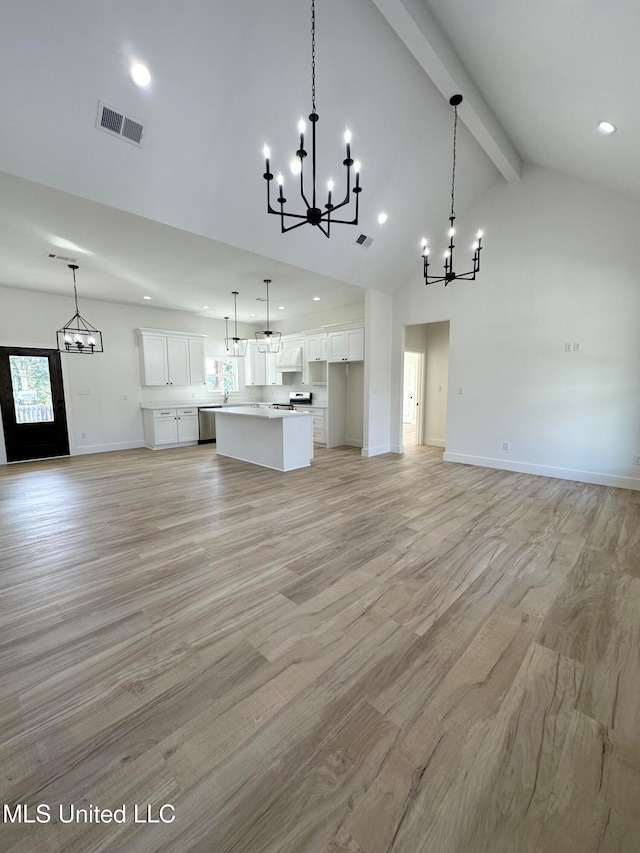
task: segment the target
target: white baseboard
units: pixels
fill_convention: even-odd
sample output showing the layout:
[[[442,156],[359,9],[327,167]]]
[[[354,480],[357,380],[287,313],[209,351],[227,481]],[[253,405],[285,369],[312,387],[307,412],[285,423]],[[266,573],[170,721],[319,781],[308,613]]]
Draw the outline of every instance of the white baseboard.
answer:
[[[424,442],[425,445],[438,447],[445,448],[446,444],[445,439],[430,438],[426,438]]]
[[[390,447],[390,451],[388,452],[394,453],[403,454],[405,451],[403,443],[398,445],[391,445]]]
[[[84,445],[80,447],[75,447],[71,449],[70,456],[84,455],[122,450],[141,448],[145,446],[144,441],[139,441],[121,442],[109,444],[91,445]]]
[[[363,444],[362,439],[355,439],[345,438],[345,445],[355,447],[362,448]]]
[[[443,456],[444,461],[478,466],[555,478],[640,491],[640,478],[634,478],[623,476],[549,466],[544,466],[535,464],[482,457],[477,457],[464,454],[445,452]]]
[[[371,457],[384,454],[391,452],[389,445],[382,445],[384,446],[371,447],[367,448],[363,447],[361,453],[362,457]]]

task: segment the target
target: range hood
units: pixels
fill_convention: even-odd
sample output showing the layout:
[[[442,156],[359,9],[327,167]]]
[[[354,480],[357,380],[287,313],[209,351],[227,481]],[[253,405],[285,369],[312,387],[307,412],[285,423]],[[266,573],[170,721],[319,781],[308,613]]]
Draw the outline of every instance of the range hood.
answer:
[[[302,372],[302,347],[294,347],[292,348],[284,348],[277,354],[276,361],[276,372]]]

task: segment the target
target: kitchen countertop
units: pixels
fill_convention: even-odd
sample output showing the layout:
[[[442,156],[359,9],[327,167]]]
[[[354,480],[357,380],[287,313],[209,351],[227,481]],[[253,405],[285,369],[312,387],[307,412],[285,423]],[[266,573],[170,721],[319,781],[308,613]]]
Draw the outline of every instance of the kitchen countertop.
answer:
[[[226,403],[219,402],[215,400],[190,400],[186,401],[172,401],[141,403],[140,406],[142,410],[156,410],[168,408],[216,408],[222,406],[225,408],[273,405],[275,403],[284,404],[288,404],[288,400],[282,401],[233,401]],[[298,408],[321,409],[327,409],[327,403],[311,403],[310,405],[297,403],[299,404],[295,404]]]
[[[298,418],[307,414],[307,412],[300,412],[283,409],[274,409],[267,407],[241,406],[236,406],[222,408],[216,411],[216,415],[220,414],[225,415],[239,415],[245,417],[264,418],[268,419],[285,418]]]

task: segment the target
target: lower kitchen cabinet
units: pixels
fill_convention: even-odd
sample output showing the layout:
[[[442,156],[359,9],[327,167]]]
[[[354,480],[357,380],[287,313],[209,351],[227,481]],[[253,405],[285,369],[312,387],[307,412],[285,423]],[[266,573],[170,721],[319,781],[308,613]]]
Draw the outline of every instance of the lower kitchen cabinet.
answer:
[[[198,411],[196,407],[187,408],[171,408],[151,410],[145,409],[143,413],[145,446],[151,449],[192,444],[197,444],[199,431],[198,418]]]
[[[314,444],[326,445],[326,410],[323,408],[312,408],[313,422],[313,440]],[[294,410],[301,412],[309,412],[309,407],[296,406]]]

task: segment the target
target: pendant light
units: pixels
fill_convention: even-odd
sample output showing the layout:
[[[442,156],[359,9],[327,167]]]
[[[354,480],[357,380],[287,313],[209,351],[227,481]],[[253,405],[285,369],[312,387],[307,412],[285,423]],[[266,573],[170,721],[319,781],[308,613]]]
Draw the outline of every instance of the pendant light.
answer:
[[[75,306],[76,311],[72,318],[57,332],[58,351],[71,353],[88,354],[103,352],[102,333],[85,320],[79,313],[75,271],[79,268],[75,263],[67,266],[72,270]]]
[[[264,281],[267,291],[266,301],[267,309],[267,327],[264,331],[255,333],[258,351],[265,353],[274,353],[280,351],[281,337],[281,333],[273,331],[269,329],[269,285],[272,281],[266,278]]]
[[[319,119],[316,107],[315,52],[315,0],[311,1],[311,32],[312,84],[311,91],[312,111],[309,117],[311,124],[311,182],[305,183],[305,175],[304,164],[308,154],[304,146],[305,121],[301,119],[298,125],[299,135],[299,148],[296,152],[291,164],[291,170],[295,177],[299,175],[300,187],[300,194],[306,213],[295,213],[285,212],[284,206],[287,200],[284,196],[284,178],[280,171],[277,176],[279,210],[272,207],[270,197],[270,186],[274,176],[270,170],[270,150],[266,144],[263,150],[266,166],[263,176],[267,183],[267,212],[280,216],[282,234],[306,224],[316,225],[326,237],[330,237],[330,228],[332,223],[358,225],[358,203],[361,190],[359,183],[360,162],[352,159],[350,150],[351,134],[347,128],[344,135],[346,154],[343,164],[346,168],[346,191],[343,199],[336,204],[333,203],[334,180],[329,180],[327,184],[327,199],[323,210],[319,201],[316,183],[316,125]],[[335,212],[350,203],[352,192],[355,196],[355,211],[352,219],[335,219]],[[352,168],[355,174],[355,185],[351,190]]]
[[[230,357],[244,357],[246,354],[248,340],[239,338],[237,326],[237,296],[239,295],[237,291],[231,291],[234,298],[234,336],[229,337],[228,332],[228,323],[229,317],[225,317],[226,329],[225,346]]]
[[[456,157],[457,109],[463,99],[462,95],[458,94],[450,97],[450,103],[454,108],[453,151],[453,158],[451,192],[451,210],[449,218],[450,226],[448,231],[449,241],[448,247],[444,254],[444,276],[429,275],[429,255],[430,251],[426,238],[422,239],[422,250],[425,284],[444,282],[446,287],[453,280],[475,280],[476,276],[480,269],[480,253],[482,249],[482,231],[478,231],[475,241],[472,246],[473,256],[473,269],[469,272],[462,274],[456,274],[453,268],[455,225],[455,215],[454,204]]]

